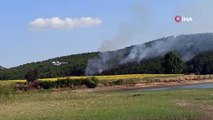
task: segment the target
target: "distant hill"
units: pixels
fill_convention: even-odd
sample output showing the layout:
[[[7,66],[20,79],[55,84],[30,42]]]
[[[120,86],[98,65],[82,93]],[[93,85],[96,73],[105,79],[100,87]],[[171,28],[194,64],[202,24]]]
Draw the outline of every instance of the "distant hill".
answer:
[[[155,58],[162,57],[167,53],[173,51],[171,52],[176,52],[181,58],[185,62],[190,60],[195,57],[195,56],[204,53],[202,52],[212,51],[213,49],[213,33],[203,33],[201,34],[196,34],[180,35],[176,37],[175,36],[171,36],[159,39],[142,44],[137,45],[129,47],[115,51],[111,51],[100,53],[98,57],[90,60],[86,69],[86,74],[90,75],[100,73],[104,71],[107,71],[111,69],[114,69],[120,66],[124,66],[125,64],[132,63],[139,63],[145,60]]]
[[[93,52],[91,53],[85,53],[72,55],[60,57],[55,58],[43,61],[37,62],[29,63],[15,67],[14,67],[0,71],[0,80],[11,79],[24,79],[25,74],[31,69],[38,69],[40,78],[54,77],[58,77],[76,75],[84,75],[84,69],[86,68],[88,60],[97,56],[98,52]],[[54,64],[54,62],[59,63],[63,63],[60,65]],[[67,64],[62,64],[65,63]]]
[[[31,69],[38,69],[40,78],[55,77],[84,75],[103,74],[115,74],[138,73],[164,73],[161,67],[161,63],[163,58],[166,53],[170,52],[174,52],[184,61],[186,65],[184,73],[211,74],[213,73],[213,33],[204,33],[200,34],[191,34],[187,35],[171,36],[162,38],[152,41],[143,44],[135,45],[114,51],[100,52],[85,53],[59,57],[43,61],[30,63],[7,69],[0,70],[0,80],[11,79],[24,79],[25,73]]]

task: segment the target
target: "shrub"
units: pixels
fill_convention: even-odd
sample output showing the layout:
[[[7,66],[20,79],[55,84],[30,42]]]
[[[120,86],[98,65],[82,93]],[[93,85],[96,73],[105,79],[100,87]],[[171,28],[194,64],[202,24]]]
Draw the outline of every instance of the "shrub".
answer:
[[[66,78],[66,79],[57,80],[56,82],[56,86],[62,88],[68,87],[72,87],[72,81],[70,79]]]
[[[83,85],[83,81],[85,80],[74,80],[67,78],[65,79],[59,79],[56,81],[40,81],[40,87],[44,89],[59,88],[68,88],[66,87],[72,88],[79,87]]]
[[[122,79],[111,82],[115,85],[120,85],[124,84],[124,80],[120,80]]]
[[[89,78],[87,78],[74,80],[69,78],[61,79],[56,80],[58,81],[40,81],[39,83],[40,87],[44,89],[59,88],[69,88],[67,87],[71,88],[80,87],[84,85],[88,88],[94,88],[98,85],[99,81],[97,78],[93,77]]]
[[[54,81],[40,81],[40,83],[39,83],[41,88],[46,89],[50,89],[56,87],[56,82]]]
[[[84,84],[83,83],[82,81],[84,80],[73,80],[69,78],[65,78],[67,79],[61,79],[57,80],[57,84],[56,82],[58,88],[59,87],[63,88],[67,87],[74,88],[75,87],[79,87]]]
[[[85,85],[89,88],[94,88],[98,85],[99,81],[96,77],[90,77],[92,78],[88,78],[82,82],[84,82],[84,86]]]

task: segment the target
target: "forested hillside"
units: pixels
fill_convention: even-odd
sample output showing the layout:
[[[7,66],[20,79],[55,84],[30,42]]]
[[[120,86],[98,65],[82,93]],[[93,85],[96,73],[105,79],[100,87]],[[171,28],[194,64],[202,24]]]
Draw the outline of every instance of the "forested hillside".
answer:
[[[69,56],[56,58],[41,62],[25,64],[20,66],[0,71],[0,78],[1,80],[12,79],[24,79],[25,74],[31,69],[37,69],[39,72],[39,77],[42,78],[53,77],[72,76],[85,75],[85,70],[87,63],[87,61],[91,58],[96,57],[98,53],[86,53],[84,54],[73,55]],[[156,74],[163,74],[168,73],[170,72],[166,72],[165,68],[168,66],[165,62],[165,57],[157,57],[155,58],[149,59],[142,61],[138,63],[137,62],[133,62],[117,66],[116,68],[104,71],[101,73],[95,75],[101,75],[106,74],[104,75],[127,74],[139,74],[143,73]],[[183,60],[183,70],[175,73],[182,73],[189,74],[193,73],[198,74],[213,74],[213,51],[210,51],[203,53],[196,56],[191,60],[184,63]],[[58,66],[52,65],[52,61],[56,61],[54,60],[61,61],[65,61],[69,63],[64,65]],[[180,57],[176,55],[177,58],[180,59]]]
[[[136,62],[132,62],[127,64],[121,65],[113,69],[107,70],[101,73],[102,74],[108,75],[115,74],[113,75],[120,74],[139,74],[143,73],[150,74],[165,74],[170,73],[170,72],[165,70],[166,66],[167,67],[172,65],[165,64],[165,57],[158,57],[150,59],[149,59],[142,61],[138,63]],[[207,51],[209,52],[205,52],[194,57],[192,60],[185,62],[181,61],[183,62],[183,70],[178,72],[178,71],[173,72],[173,73],[193,74],[213,74],[213,51]],[[172,70],[169,71],[171,71],[172,72]]]
[[[87,64],[87,61],[92,58],[96,56],[97,56],[98,53],[97,52],[93,52],[91,53],[86,53],[73,55],[55,58],[44,61],[32,63],[30,63],[7,69],[0,71],[0,78],[1,80],[12,79],[24,79],[26,73],[31,69],[37,69],[39,72],[39,76],[40,78],[55,77],[67,76],[76,75],[84,75],[84,70]],[[67,64],[58,65],[54,65],[53,62],[55,61],[62,62],[66,62]]]
[[[142,44],[128,47],[114,51],[100,52],[85,53],[72,55],[50,59],[49,60],[26,64],[11,68],[5,69],[0,69],[0,80],[15,79],[24,79],[27,72],[32,69],[37,69],[39,73],[39,78],[61,77],[66,76],[92,75],[113,74],[118,74],[151,73],[157,74],[164,73],[182,73],[189,74],[193,73],[198,74],[213,74],[213,33],[202,33],[204,34],[199,34],[181,35],[176,37],[172,36],[159,39]]]

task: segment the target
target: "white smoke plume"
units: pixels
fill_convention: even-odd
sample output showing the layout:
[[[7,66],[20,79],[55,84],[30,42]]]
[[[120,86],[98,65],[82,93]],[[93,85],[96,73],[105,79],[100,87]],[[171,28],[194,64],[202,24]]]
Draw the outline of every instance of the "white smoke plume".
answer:
[[[133,26],[132,26],[128,24],[123,24],[119,26],[118,32],[112,39],[104,40],[100,48],[98,49],[101,51],[117,50],[118,48],[122,47],[128,43],[134,36],[136,32],[134,30]]]
[[[204,33],[202,34],[197,34],[181,35],[176,37],[172,36],[164,38],[159,39],[151,42],[134,46],[128,48],[110,52],[104,52],[100,53],[98,57],[90,60],[88,62],[85,74],[87,75],[91,75],[103,72],[103,71],[118,67],[120,65],[131,62],[140,62],[146,59],[157,57],[161,57],[165,55],[167,53],[172,51],[177,53],[184,61],[187,61],[191,59],[198,54],[206,51],[213,50],[213,33]]]
[[[177,52],[184,61],[190,60],[196,55],[204,51],[213,50],[213,34],[209,33],[204,34],[182,35],[181,34],[201,33],[208,32],[213,32],[213,26],[212,21],[213,15],[211,12],[213,9],[212,5],[213,1],[209,0],[203,1],[196,0],[187,2],[183,0],[176,3],[179,3],[174,5],[174,2],[175,1],[161,1],[168,3],[169,2],[175,6],[171,7],[166,7],[161,11],[157,9],[163,6],[157,6],[150,4],[157,1],[153,0],[150,2],[143,2],[143,5],[137,5],[133,6],[134,12],[137,16],[135,20],[137,21],[135,25],[139,27],[133,27],[132,23],[130,27],[126,27],[126,31],[130,31],[129,36],[125,39],[116,39],[124,37],[118,37],[126,34],[119,34],[110,40],[104,41],[100,49],[101,51],[118,49],[123,46],[135,37],[135,35],[141,35],[141,44],[151,39],[160,38],[164,36],[173,35],[180,35],[176,37],[173,36],[165,38],[159,39],[155,41],[130,47],[131,48],[116,51],[112,52],[104,52],[100,53],[98,57],[94,59],[89,60],[86,69],[85,74],[90,75],[103,72],[103,71],[111,69],[123,64],[131,62],[140,62],[146,59],[165,55],[167,53],[173,51]],[[177,15],[189,16],[193,18],[193,22],[189,23],[176,23],[173,18]],[[132,30],[128,30],[128,28],[134,29]],[[116,44],[121,43],[121,46]]]

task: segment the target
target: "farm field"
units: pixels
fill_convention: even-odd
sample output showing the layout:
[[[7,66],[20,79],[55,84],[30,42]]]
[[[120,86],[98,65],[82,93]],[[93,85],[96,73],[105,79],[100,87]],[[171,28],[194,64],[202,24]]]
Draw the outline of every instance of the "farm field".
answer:
[[[166,77],[172,77],[183,76],[180,74],[128,74],[124,75],[113,75],[99,76],[93,76],[93,77],[95,77],[99,80],[101,81],[114,80],[120,80],[137,79],[153,78]],[[57,80],[69,78],[71,80],[77,80],[86,78],[91,77],[92,77],[92,76],[70,76],[71,77],[67,77],[51,78],[43,78],[38,80],[43,81],[55,81]],[[25,80],[2,80],[1,79],[0,84],[10,84],[18,82],[25,82]]]
[[[77,89],[73,90],[69,88],[59,89],[54,88],[46,90],[42,89],[25,91],[11,91],[12,87],[9,85],[19,82],[25,82],[25,80],[6,80],[4,81],[0,81],[0,120],[51,120],[84,120],[88,119],[99,120],[127,120],[131,119],[136,120],[204,120],[210,120],[213,116],[213,89],[183,89],[177,90],[155,91],[146,91],[142,90],[138,91],[123,89],[118,90],[114,89],[110,90],[101,90],[102,87],[90,89]],[[139,84],[143,82],[143,85],[154,83],[154,84],[159,83],[159,85],[168,84],[175,82],[180,83],[186,81],[199,81],[210,80],[212,83],[212,75],[193,75],[171,74],[128,74],[126,75],[98,76],[93,76],[96,78],[102,83],[106,82],[123,80],[127,82],[132,81],[138,81]],[[69,80],[79,80],[87,78],[89,76],[73,76],[75,77],[52,78],[38,79],[41,81],[55,81],[69,78]],[[121,85],[125,87],[125,83]]]
[[[148,78],[163,77],[168,77],[181,76],[181,74],[127,74],[123,75],[108,75],[96,76],[92,76],[95,77],[100,80],[112,80],[127,79],[141,79]],[[68,78],[76,80],[76,79],[80,79],[89,77],[91,76],[75,76],[71,77],[68,77]],[[40,80],[54,80],[66,78],[67,77],[63,77],[61,78],[45,78]]]
[[[119,89],[121,90],[128,89],[132,89],[154,87],[173,86],[190,84],[207,83],[212,83],[213,81],[213,75],[194,75],[172,74],[126,74],[124,75],[119,75],[97,76],[71,76],[67,77],[51,78],[47,78],[39,79],[38,84],[39,82],[40,89],[62,89],[66,88],[70,89],[85,89],[85,87],[90,88],[96,88],[90,90],[94,91],[113,90]],[[30,89],[30,84],[25,81],[27,80],[3,80],[1,81],[0,82],[0,87],[2,86],[14,88],[17,90],[23,90]],[[96,80],[96,82],[94,83],[89,82],[88,80]],[[94,85],[90,85],[90,83],[92,84]]]
[[[99,120],[130,120],[128,119],[137,120],[190,120],[194,119],[201,120],[207,120],[212,118],[213,112],[213,89],[191,89],[189,90],[181,90],[159,91],[151,91],[147,92],[143,91],[139,92],[132,91],[112,92],[76,92],[70,90],[62,91],[53,91],[49,90],[39,91],[32,91],[16,94],[2,95],[0,101],[0,120],[47,120],[73,120],[77,119],[82,120],[90,119]]]

